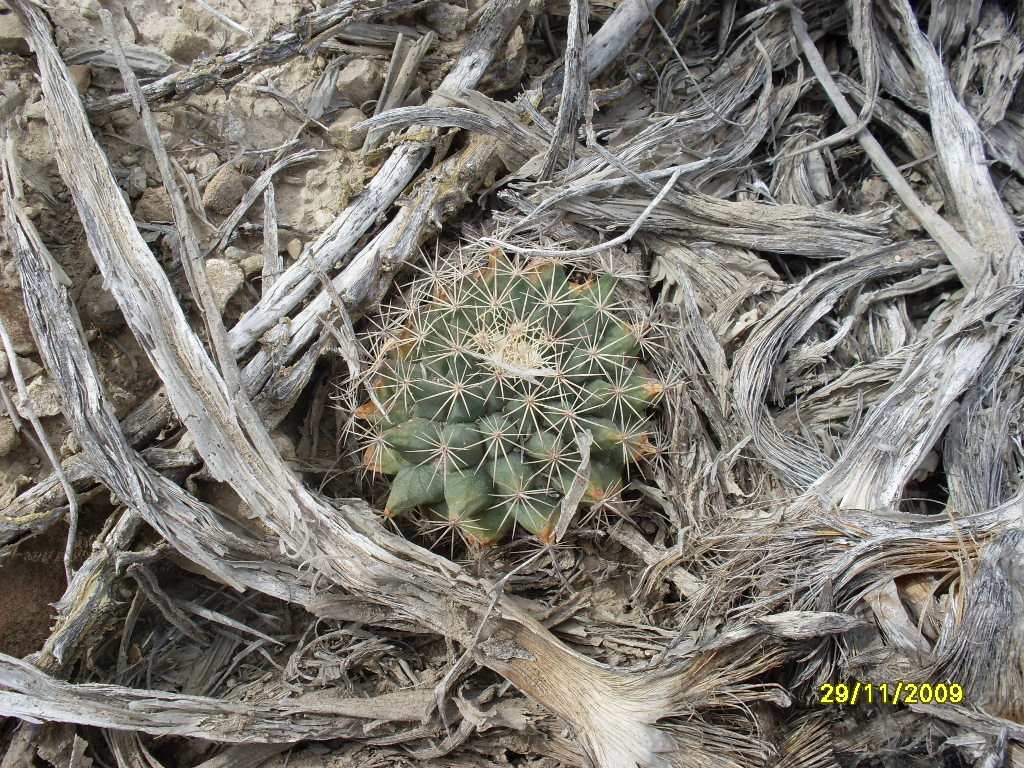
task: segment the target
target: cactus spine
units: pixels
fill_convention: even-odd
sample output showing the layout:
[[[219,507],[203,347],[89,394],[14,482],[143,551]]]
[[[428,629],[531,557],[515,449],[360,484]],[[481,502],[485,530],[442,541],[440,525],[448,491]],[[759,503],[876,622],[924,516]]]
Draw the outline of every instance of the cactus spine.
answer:
[[[648,409],[661,393],[663,386],[639,360],[642,334],[624,306],[615,298],[616,280],[609,275],[572,280],[566,265],[549,259],[520,264],[494,249],[481,261],[433,270],[418,285],[406,310],[377,338],[374,359],[364,383],[371,393],[371,401],[355,409],[364,426],[363,464],[370,471],[392,477],[385,515],[396,516],[417,508],[480,544],[496,543],[518,527],[548,542],[559,515],[560,501],[573,485],[582,463],[577,436],[587,429],[593,438],[583,505],[599,505],[617,497],[627,478],[654,450]]]

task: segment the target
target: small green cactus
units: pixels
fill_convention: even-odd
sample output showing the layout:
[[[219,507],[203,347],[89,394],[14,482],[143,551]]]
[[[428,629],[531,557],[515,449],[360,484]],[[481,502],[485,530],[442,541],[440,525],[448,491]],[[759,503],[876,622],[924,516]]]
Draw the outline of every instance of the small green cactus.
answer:
[[[365,425],[363,463],[369,471],[393,477],[384,513],[393,517],[417,508],[481,545],[496,543],[519,527],[549,542],[558,519],[561,501],[574,485],[581,463],[578,435],[588,430],[592,437],[589,478],[581,502],[597,506],[618,497],[629,473],[655,452],[647,410],[662,392],[662,384],[638,359],[644,338],[630,314],[615,297],[616,280],[609,275],[571,280],[567,266],[554,260],[539,260],[519,265],[495,249],[482,261],[431,272],[420,284],[405,312],[378,337],[375,358],[364,381],[372,398],[355,412]]]

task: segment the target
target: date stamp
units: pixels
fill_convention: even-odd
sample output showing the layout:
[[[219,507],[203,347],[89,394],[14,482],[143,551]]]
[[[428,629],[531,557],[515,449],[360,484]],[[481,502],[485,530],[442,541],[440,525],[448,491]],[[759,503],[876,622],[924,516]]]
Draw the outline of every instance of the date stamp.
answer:
[[[838,705],[877,704],[890,705],[931,704],[960,704],[964,702],[965,692],[962,684],[953,682],[941,682],[937,683],[900,681],[879,683],[857,681],[850,683],[823,683],[819,688],[818,705]]]

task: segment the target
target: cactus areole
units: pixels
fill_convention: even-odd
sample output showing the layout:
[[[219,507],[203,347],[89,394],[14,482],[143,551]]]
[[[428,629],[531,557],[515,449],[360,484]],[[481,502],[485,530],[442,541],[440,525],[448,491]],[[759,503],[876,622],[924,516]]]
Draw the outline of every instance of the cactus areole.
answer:
[[[608,275],[581,277],[556,260],[538,260],[519,264],[496,249],[475,263],[431,270],[412,293],[410,303],[378,338],[375,356],[365,381],[371,399],[355,412],[364,426],[363,465],[372,472],[392,477],[384,514],[395,517],[416,509],[459,530],[466,539],[486,546],[522,529],[550,541],[564,496],[574,490],[583,506],[601,505],[617,498],[628,478],[654,449],[648,408],[662,391],[662,385],[640,361],[642,335],[631,313],[616,297],[616,279]],[[587,430],[592,437],[588,457],[581,456],[580,437]]]

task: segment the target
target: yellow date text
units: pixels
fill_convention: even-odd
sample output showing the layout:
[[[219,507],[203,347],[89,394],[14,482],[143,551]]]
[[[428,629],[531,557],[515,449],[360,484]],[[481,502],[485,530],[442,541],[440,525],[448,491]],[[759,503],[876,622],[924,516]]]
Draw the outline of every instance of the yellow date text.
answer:
[[[912,682],[908,681],[878,682],[855,681],[847,683],[823,683],[818,690],[818,705],[842,705],[873,704],[891,705],[930,704],[962,704],[965,699],[964,687],[958,682]]]

